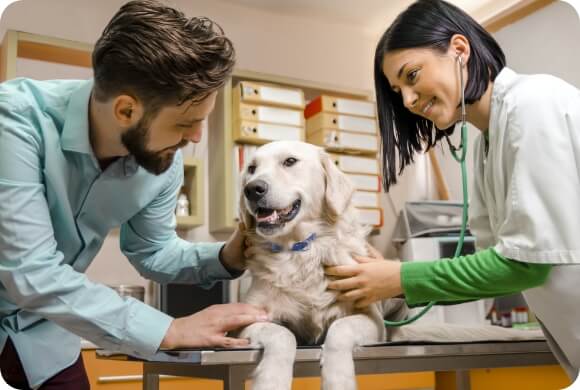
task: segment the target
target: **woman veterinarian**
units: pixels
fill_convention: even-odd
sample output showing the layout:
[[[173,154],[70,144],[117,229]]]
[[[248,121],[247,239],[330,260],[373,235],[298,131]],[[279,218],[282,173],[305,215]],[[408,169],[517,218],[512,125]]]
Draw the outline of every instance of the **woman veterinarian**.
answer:
[[[541,322],[550,346],[571,379],[576,378],[580,365],[580,253],[580,177],[577,164],[580,159],[580,91],[562,80],[546,75],[521,75],[506,67],[504,54],[492,36],[462,10],[443,1],[419,0],[401,13],[380,39],[375,54],[375,84],[383,151],[384,184],[387,191],[406,166],[413,162],[414,154],[436,144],[460,119],[461,94],[460,71],[465,81],[466,119],[480,130],[474,148],[474,182],[470,202],[470,230],[475,235],[478,251],[472,255],[426,262],[408,262],[384,261],[380,255],[357,258],[359,265],[330,267],[326,273],[342,277],[330,284],[329,288],[343,291],[339,299],[356,301],[358,306],[365,306],[374,301],[403,294],[409,304],[461,301],[500,296],[522,291],[528,304]]]

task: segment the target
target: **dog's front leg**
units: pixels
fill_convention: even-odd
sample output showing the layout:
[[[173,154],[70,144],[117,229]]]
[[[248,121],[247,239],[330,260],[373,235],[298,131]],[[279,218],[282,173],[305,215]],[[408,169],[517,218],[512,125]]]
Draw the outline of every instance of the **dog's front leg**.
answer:
[[[330,327],[323,345],[321,365],[322,365],[322,390],[354,390],[357,388],[353,357],[353,349],[358,346],[366,344],[375,343],[384,340],[385,334],[384,326],[381,318],[373,314],[372,316],[363,314],[359,314],[346,317],[336,320]]]
[[[292,385],[293,369],[296,352],[296,339],[293,333],[285,327],[274,323],[266,322],[257,322],[247,327],[241,332],[240,337],[249,339],[252,346],[263,347],[263,352],[262,357],[253,374],[253,381],[252,390],[290,390]]]

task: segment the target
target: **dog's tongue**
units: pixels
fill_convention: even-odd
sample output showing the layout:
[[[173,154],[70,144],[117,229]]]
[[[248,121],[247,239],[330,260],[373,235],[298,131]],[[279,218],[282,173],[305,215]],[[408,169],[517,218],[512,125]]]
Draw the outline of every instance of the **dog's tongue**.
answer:
[[[266,216],[257,216],[256,220],[258,221],[256,222],[265,222],[272,223],[277,221],[278,217],[278,213],[276,210],[272,210],[274,211],[270,214]]]

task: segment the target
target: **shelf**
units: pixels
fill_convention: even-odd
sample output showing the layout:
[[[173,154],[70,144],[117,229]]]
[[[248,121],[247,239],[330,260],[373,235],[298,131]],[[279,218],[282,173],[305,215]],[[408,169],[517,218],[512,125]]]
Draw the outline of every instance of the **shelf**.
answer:
[[[89,44],[80,42],[50,37],[18,31],[8,30],[4,36],[0,50],[0,80],[7,80],[17,77],[17,58],[23,58],[60,64],[71,65],[89,68],[92,68],[91,55],[93,46]]]
[[[189,157],[184,157],[184,185],[186,195],[189,201],[190,211],[190,216],[184,217],[177,217],[177,229],[188,229],[203,225],[204,221],[203,176],[203,165],[201,160]]]
[[[234,160],[232,152],[234,147],[233,134],[233,117],[232,106],[233,98],[232,89],[240,80],[272,83],[284,86],[302,88],[307,102],[321,94],[327,94],[347,98],[353,98],[369,100],[372,95],[370,91],[350,89],[309,81],[243,70],[235,70],[232,77],[218,93],[214,110],[209,119],[208,143],[209,153],[209,230],[213,233],[231,233],[237,224],[237,218],[235,214],[234,205],[237,199],[233,199],[236,193],[234,186]]]

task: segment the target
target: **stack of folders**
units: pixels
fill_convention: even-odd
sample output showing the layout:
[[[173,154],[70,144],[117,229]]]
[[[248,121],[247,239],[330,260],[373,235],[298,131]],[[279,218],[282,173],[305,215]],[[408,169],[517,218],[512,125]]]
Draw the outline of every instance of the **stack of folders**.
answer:
[[[375,104],[368,101],[322,95],[310,102],[306,107],[304,113],[306,120],[306,138],[308,142],[324,147],[331,155],[336,165],[350,178],[356,189],[353,199],[359,211],[360,220],[364,224],[379,227],[383,225],[383,211],[381,207],[381,191],[380,168],[377,158],[379,147]]]
[[[305,136],[303,110],[305,105],[304,94],[301,89],[262,83],[246,81],[240,81],[233,90],[233,140],[238,143],[251,144],[262,144],[277,140],[290,140],[305,141]]]

